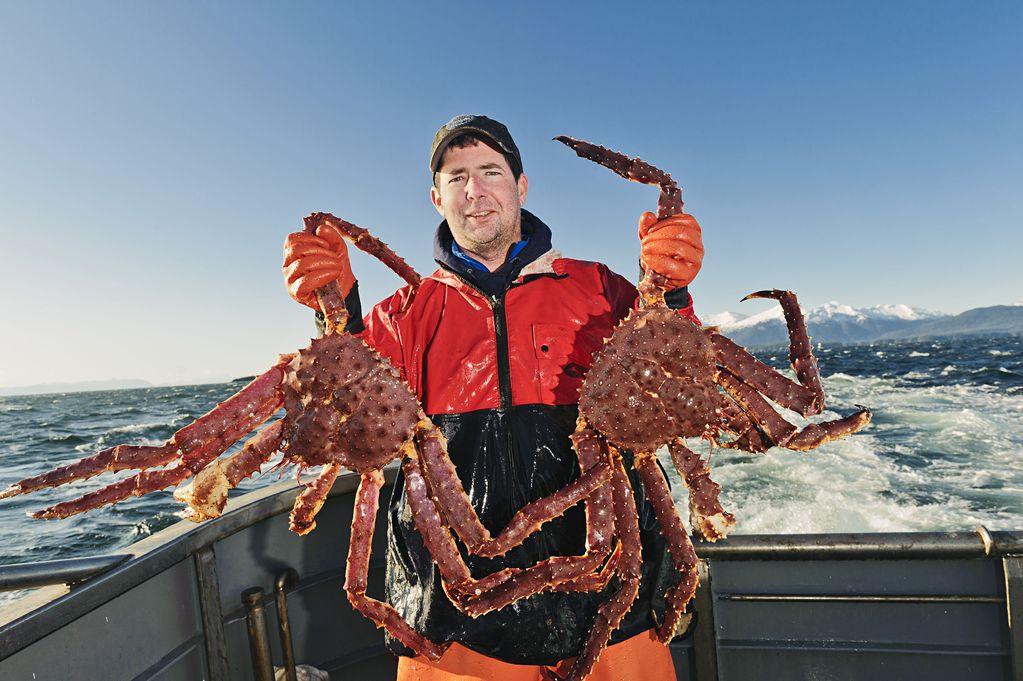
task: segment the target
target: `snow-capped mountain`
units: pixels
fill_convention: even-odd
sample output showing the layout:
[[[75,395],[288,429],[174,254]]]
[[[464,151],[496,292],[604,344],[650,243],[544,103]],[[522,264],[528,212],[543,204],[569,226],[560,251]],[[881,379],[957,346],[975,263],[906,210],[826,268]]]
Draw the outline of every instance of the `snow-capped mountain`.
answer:
[[[727,311],[700,317],[702,324],[706,326],[715,326],[722,327],[726,326],[732,328],[739,322],[747,318],[747,315],[740,314]]]
[[[804,311],[809,334],[815,342],[844,343],[868,342],[885,339],[988,333],[1023,333],[1023,305],[1007,305],[973,309],[954,316],[899,304],[878,305],[864,308],[856,308],[836,302],[830,303]],[[723,333],[738,343],[748,346],[787,344],[787,332],[780,306],[773,306],[764,312],[747,316],[726,312],[706,316],[703,321],[706,326],[718,326]]]

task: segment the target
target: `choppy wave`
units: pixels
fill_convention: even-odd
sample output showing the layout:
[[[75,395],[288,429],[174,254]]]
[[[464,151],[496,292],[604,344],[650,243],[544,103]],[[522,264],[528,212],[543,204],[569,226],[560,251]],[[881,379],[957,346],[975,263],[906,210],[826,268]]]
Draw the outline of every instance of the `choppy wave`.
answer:
[[[105,439],[116,438],[122,441],[126,440],[125,435],[146,435],[156,433],[160,433],[174,430],[174,426],[173,422],[167,422],[159,421],[127,425],[111,428],[104,433],[103,438]]]

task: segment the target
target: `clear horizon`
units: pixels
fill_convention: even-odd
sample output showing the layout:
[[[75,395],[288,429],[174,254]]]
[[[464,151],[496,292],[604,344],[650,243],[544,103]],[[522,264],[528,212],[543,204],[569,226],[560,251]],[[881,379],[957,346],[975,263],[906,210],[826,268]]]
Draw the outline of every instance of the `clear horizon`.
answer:
[[[439,219],[429,203],[426,155],[436,128],[459,112],[485,113],[506,122],[521,149],[531,188],[527,207],[552,227],[555,247],[570,257],[602,261],[632,279],[638,254],[635,220],[656,203],[656,190],[623,181],[550,140],[556,134],[572,135],[634,154],[672,173],[704,231],[707,259],[692,288],[698,313],[759,313],[769,302],[737,303],[747,292],[772,287],[794,289],[806,309],[834,300],[857,308],[896,303],[950,314],[1023,299],[1019,260],[1023,247],[1023,5],[1013,3],[909,2],[839,6],[792,2],[749,6],[656,2],[625,10],[616,3],[590,3],[585,11],[529,3],[469,12],[452,6],[218,3],[48,5],[10,4],[0,8],[0,76],[7,106],[0,108],[0,242],[4,251],[0,387],[132,377],[162,384],[259,374],[277,355],[304,347],[314,332],[309,311],[288,299],[280,274],[281,243],[307,213],[327,210],[372,230],[424,274],[432,271],[432,235]],[[365,308],[391,293],[400,282],[363,254],[352,254]]]

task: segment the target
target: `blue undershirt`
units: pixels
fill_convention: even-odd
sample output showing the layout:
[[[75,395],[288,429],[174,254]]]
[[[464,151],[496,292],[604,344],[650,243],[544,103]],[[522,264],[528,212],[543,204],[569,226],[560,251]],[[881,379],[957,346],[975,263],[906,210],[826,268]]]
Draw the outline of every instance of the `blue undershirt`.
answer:
[[[474,269],[486,272],[491,271],[484,264],[464,253],[455,241],[451,241],[451,253]],[[506,259],[506,261],[516,256],[525,248],[528,243],[528,239],[515,243],[511,248]]]

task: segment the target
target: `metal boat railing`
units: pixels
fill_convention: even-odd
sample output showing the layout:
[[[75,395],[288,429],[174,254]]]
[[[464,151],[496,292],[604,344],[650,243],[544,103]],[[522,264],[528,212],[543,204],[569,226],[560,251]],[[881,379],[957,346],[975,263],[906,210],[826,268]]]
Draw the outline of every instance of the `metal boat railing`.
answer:
[[[10,591],[28,589],[61,584],[71,585],[99,576],[120,565],[132,557],[127,554],[110,555],[56,560],[0,566],[0,591]]]
[[[854,533],[832,534],[766,535],[736,535],[715,543],[698,542],[698,552],[701,558],[723,560],[762,560],[779,559],[790,560],[841,559],[964,558],[1023,554],[1023,532],[990,531],[982,526],[973,531],[904,533]]]

